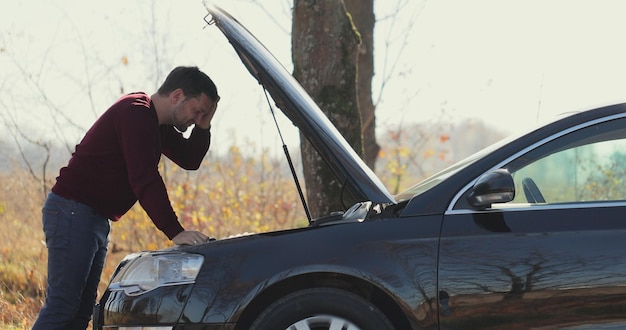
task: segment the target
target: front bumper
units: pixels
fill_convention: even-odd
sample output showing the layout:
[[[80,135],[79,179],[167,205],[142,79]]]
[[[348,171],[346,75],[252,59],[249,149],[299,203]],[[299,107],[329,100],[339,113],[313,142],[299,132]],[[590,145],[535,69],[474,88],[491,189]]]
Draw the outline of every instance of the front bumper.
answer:
[[[186,303],[190,295],[193,285],[182,285],[178,286],[163,287],[138,296],[128,296],[122,291],[107,291],[98,304],[94,307],[93,324],[95,329],[107,329],[125,327],[128,329],[134,329],[131,327],[162,326],[168,325],[170,329],[179,322]]]

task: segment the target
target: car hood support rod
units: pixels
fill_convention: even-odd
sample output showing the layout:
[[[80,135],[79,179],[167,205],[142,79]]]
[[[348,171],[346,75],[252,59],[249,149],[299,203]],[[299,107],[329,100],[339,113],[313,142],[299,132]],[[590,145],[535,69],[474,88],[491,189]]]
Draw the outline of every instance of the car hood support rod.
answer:
[[[307,217],[308,223],[311,224],[312,222],[312,218],[305,198],[292,160],[287,146],[283,138],[281,130],[276,118],[274,110],[269,99],[268,92],[263,85],[263,88],[267,102],[280,138],[282,145],[283,150],[290,169],[298,192],[305,212]]]

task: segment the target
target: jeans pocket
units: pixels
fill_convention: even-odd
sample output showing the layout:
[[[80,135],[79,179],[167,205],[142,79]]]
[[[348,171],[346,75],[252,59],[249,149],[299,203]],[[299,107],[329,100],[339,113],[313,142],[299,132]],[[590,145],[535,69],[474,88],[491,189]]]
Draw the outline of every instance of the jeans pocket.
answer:
[[[49,248],[66,248],[69,240],[68,234],[69,228],[69,219],[63,218],[60,214],[59,210],[44,208],[42,210],[42,217],[43,229],[46,241],[46,246]]]

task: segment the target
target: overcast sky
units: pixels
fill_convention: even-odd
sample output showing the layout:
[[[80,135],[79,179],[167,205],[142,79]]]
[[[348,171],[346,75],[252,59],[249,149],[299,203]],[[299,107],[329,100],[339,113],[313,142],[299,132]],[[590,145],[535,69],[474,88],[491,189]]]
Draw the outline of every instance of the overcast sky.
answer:
[[[626,11],[626,1],[524,0],[440,0],[422,1],[412,0],[384,1],[375,1],[378,20],[375,37],[376,75],[373,88],[377,94],[385,81],[377,111],[379,132],[412,122],[479,119],[512,133],[564,112],[581,110],[624,101],[626,97],[623,79],[626,75],[626,46],[623,35],[623,15]],[[223,99],[214,122],[214,148],[252,140],[259,149],[275,145],[278,141],[261,90],[249,76],[218,29],[203,22],[205,12],[202,1],[146,1],[13,0],[4,5],[0,17],[0,110],[8,114],[36,136],[56,125],[66,127],[65,138],[80,137],[98,115],[122,93],[140,90],[152,93],[170,69],[177,65],[198,65],[216,81]],[[290,71],[290,1],[280,0],[246,1],[217,1],[254,33]],[[63,118],[51,119],[50,103],[70,119],[70,123]],[[297,138],[295,133],[287,123],[284,134],[291,139]],[[42,106],[42,95],[46,95],[49,106]]]

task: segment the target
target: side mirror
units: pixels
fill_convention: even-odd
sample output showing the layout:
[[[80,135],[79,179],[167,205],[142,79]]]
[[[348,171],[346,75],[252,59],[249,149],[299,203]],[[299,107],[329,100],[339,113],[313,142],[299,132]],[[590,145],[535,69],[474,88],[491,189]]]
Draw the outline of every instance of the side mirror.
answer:
[[[474,207],[481,209],[491,207],[491,203],[503,203],[512,201],[515,196],[515,188],[512,176],[506,169],[497,169],[486,173],[479,177],[467,198],[469,203]]]

